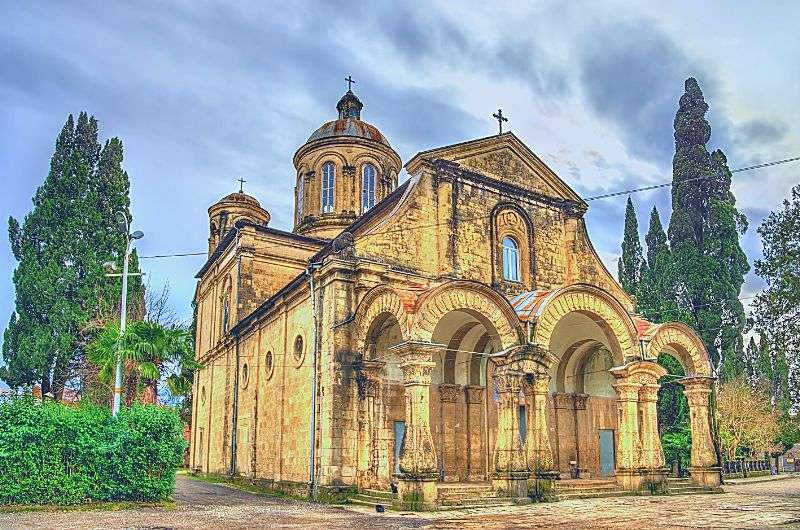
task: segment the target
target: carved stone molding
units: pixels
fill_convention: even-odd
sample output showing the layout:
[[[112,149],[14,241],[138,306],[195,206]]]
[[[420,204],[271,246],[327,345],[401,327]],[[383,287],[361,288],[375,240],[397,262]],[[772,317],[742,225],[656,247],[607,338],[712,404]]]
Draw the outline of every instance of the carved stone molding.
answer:
[[[554,408],[557,409],[563,409],[570,410],[574,408],[574,394],[560,393],[553,394]]]
[[[461,393],[461,385],[444,383],[439,385],[439,389],[440,399],[443,402],[447,402],[454,403],[458,401]]]
[[[587,406],[587,401],[590,395],[586,394],[574,394],[574,404],[575,410],[586,410]]]

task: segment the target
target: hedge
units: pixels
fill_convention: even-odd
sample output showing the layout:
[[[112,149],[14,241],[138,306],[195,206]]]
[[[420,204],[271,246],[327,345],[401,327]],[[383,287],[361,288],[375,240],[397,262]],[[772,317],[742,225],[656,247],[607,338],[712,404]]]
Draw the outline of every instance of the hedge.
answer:
[[[42,403],[31,398],[18,398],[0,404],[0,504],[50,504],[63,505],[97,501],[158,501],[172,496],[175,484],[175,474],[183,459],[186,443],[182,435],[182,424],[177,414],[169,409],[157,406],[136,406],[122,409],[116,419],[112,417],[109,410],[91,405],[74,407],[50,401]]]

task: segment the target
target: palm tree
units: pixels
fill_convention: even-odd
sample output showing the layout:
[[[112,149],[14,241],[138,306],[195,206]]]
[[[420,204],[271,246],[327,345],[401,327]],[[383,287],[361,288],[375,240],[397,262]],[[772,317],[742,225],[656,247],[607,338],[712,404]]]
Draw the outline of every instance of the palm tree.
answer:
[[[138,321],[130,324],[123,335],[116,323],[108,323],[88,347],[89,359],[100,367],[100,380],[112,382],[118,354],[122,358],[126,379],[126,404],[130,405],[136,397],[140,380],[145,384],[141,399],[142,403],[156,403],[159,383],[163,369],[166,365],[190,368],[195,366],[191,344],[191,334],[185,329],[178,326],[166,326],[156,322]]]

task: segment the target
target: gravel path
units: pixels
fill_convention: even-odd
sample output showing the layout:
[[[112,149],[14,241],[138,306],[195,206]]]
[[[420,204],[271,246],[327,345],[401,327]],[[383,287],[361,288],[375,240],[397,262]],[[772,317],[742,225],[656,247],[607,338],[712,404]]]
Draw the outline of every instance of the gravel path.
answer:
[[[232,529],[275,528],[415,528],[420,527],[488,530],[499,528],[800,528],[800,477],[777,481],[728,486],[724,495],[689,495],[628,497],[563,501],[555,503],[419,514],[402,514],[395,511],[377,515],[366,508],[341,508],[288,499],[280,499],[177,476],[176,508],[144,508],[135,510],[71,512],[36,512],[0,515],[0,529],[42,529],[160,529],[219,528]]]

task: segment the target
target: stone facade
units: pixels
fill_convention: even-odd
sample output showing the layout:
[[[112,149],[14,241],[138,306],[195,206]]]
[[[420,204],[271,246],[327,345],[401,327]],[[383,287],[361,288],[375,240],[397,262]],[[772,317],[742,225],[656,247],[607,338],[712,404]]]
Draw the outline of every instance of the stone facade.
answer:
[[[606,270],[588,239],[584,217],[587,205],[511,132],[416,154],[405,166],[411,178],[398,187],[399,158],[375,127],[360,121],[361,102],[346,94],[339,105],[340,119],[322,126],[294,156],[299,178],[295,231],[285,232],[268,227],[269,214],[249,196],[237,197],[236,221],[221,228],[219,213],[232,210],[230,196],[211,208],[210,259],[197,275],[197,360],[204,366],[195,377],[191,468],[202,473],[232,473],[294,490],[327,488],[398,489],[402,504],[417,509],[435,508],[439,484],[454,482],[491,483],[496,490],[518,499],[527,498],[529,481],[559,479],[577,471],[581,477],[614,476],[625,488],[636,489],[663,480],[665,464],[657,432],[656,397],[662,369],[653,360],[663,351],[684,363],[693,430],[692,476],[709,488],[718,480],[708,415],[710,368],[702,343],[689,328],[678,324],[652,325],[636,317],[634,303]],[[359,177],[366,162],[376,166],[378,182],[375,203],[364,212]],[[332,209],[322,212],[322,166],[328,159],[336,163],[335,179],[324,184],[335,191]]]

